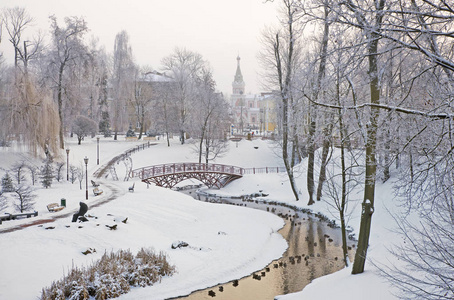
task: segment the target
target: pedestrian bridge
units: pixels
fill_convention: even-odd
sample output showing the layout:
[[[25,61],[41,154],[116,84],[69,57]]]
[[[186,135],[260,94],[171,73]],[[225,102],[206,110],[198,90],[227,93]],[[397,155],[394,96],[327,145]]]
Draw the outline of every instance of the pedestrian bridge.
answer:
[[[171,163],[169,164],[155,165],[132,170],[130,174],[131,179],[139,177],[142,181],[148,184],[153,183],[158,186],[169,188],[173,187],[180,182],[187,179],[197,179],[210,188],[221,188],[236,179],[240,178],[245,174],[274,173],[285,172],[285,168],[279,167],[247,168],[220,164],[200,163]]]

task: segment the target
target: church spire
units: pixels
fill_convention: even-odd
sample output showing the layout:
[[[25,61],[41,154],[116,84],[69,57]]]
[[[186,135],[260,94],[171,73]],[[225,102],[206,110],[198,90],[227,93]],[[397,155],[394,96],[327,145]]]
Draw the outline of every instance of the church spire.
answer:
[[[243,82],[243,78],[240,67],[240,59],[241,59],[238,55],[237,60],[237,68],[234,80],[236,83],[240,83]]]
[[[244,94],[244,91],[245,85],[241,71],[240,64],[240,57],[238,54],[237,59],[237,66],[236,73],[234,78],[234,82],[232,83],[233,91],[234,94]]]

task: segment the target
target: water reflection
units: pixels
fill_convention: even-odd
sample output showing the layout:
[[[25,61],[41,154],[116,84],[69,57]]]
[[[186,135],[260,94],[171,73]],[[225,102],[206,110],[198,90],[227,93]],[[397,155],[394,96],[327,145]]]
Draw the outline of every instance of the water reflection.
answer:
[[[272,299],[277,295],[285,294],[300,291],[314,279],[338,271],[344,267],[342,259],[341,236],[340,230],[331,228],[324,222],[319,221],[316,217],[284,207],[257,202],[243,202],[245,200],[217,199],[216,202],[245,206],[269,211],[283,217],[286,225],[278,232],[286,239],[289,246],[281,258],[270,263],[267,267],[241,279],[222,284],[206,289],[194,292],[188,296],[177,298],[193,300],[210,299],[229,300]],[[350,249],[349,255],[352,261],[354,254]],[[203,201],[213,201],[213,199],[204,198]],[[353,241],[350,246],[354,247]]]

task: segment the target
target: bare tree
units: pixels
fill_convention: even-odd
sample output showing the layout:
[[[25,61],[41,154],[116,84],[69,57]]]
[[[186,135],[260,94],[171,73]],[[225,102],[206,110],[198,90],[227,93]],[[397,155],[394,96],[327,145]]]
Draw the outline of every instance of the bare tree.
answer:
[[[69,170],[70,176],[70,181],[72,184],[76,181],[78,174],[79,171],[77,167],[71,165]]]
[[[9,40],[12,44],[14,48],[14,65],[17,69],[20,58],[24,56],[26,49],[27,48],[21,49],[21,42],[22,35],[25,29],[33,23],[33,18],[27,13],[25,8],[17,7],[12,8],[8,8],[4,9],[2,18],[3,17],[5,25],[5,28],[9,36]],[[25,46],[27,41],[24,41]]]
[[[265,49],[261,55],[261,62],[270,73],[267,77],[272,83],[278,87],[281,104],[280,119],[281,117],[282,151],[283,159],[295,199],[299,201],[299,194],[296,186],[293,169],[295,162],[295,150],[298,149],[295,128],[291,123],[292,118],[293,96],[293,87],[295,71],[298,60],[298,44],[300,35],[298,21],[299,13],[297,9],[290,0],[283,0],[283,18],[282,22],[283,26],[282,30],[273,30],[263,34]],[[292,142],[295,143],[292,147]]]
[[[200,54],[185,49],[175,48],[174,53],[162,59],[162,64],[165,71],[169,72],[169,76],[173,78],[175,85],[175,103],[178,108],[179,113],[178,118],[178,124],[180,135],[180,140],[181,144],[185,144],[185,135],[189,124],[188,124],[191,108],[193,107],[195,92],[195,87],[196,81],[199,75],[206,63]]]
[[[36,196],[33,192],[32,188],[30,186],[20,185],[15,190],[16,203],[14,203],[14,208],[15,206],[16,210],[20,211],[21,213],[27,210],[30,210],[34,208],[35,201],[33,200],[37,197]]]
[[[37,177],[39,172],[39,168],[35,166],[30,163],[28,163],[26,167],[27,167],[30,173],[31,181],[32,181],[32,185],[34,185],[37,179]]]
[[[200,74],[196,81],[196,97],[193,105],[196,107],[191,115],[192,131],[195,137],[199,139],[197,150],[200,164],[204,156],[206,164],[210,160],[222,154],[225,150],[224,135],[228,128],[228,113],[227,104],[222,95],[222,94],[214,92],[216,84],[213,78],[212,73],[208,65],[201,69]]]
[[[146,81],[143,75],[147,73],[147,69],[138,70],[140,69],[136,68],[134,84],[134,95],[130,102],[134,110],[137,120],[139,127],[139,134],[138,139],[140,140],[145,132],[146,118],[149,114],[150,106],[152,102],[153,89],[150,83]]]
[[[89,118],[81,115],[77,116],[73,124],[72,129],[73,133],[77,136],[78,140],[78,144],[80,145],[82,140],[87,136],[92,135],[92,136],[96,134],[97,126],[96,122]]]
[[[65,76],[69,69],[73,67],[78,57],[85,55],[86,51],[82,38],[88,30],[87,24],[83,18],[73,17],[66,17],[64,21],[66,25],[63,27],[59,26],[55,16],[51,16],[50,19],[51,23],[52,39],[53,43],[51,51],[49,55],[52,78],[56,87],[56,93],[58,108],[58,112],[60,123],[59,137],[60,141],[60,148],[64,150],[64,128],[66,123],[64,121],[64,92],[66,85]]]
[[[25,169],[27,165],[25,161],[21,161],[13,165],[12,169],[11,170],[13,173],[18,185],[22,184],[20,183],[24,181],[25,181],[24,169]]]
[[[63,162],[59,162],[56,164],[55,171],[55,178],[57,181],[58,182],[63,179],[62,173],[65,166],[65,163]]]
[[[76,171],[77,178],[79,182],[80,188],[81,191],[82,189],[82,184],[84,177],[85,179],[85,174],[84,169],[82,164],[81,163],[78,169],[77,167],[77,173]]]
[[[156,76],[156,80],[153,81],[153,110],[151,111],[151,115],[154,122],[155,130],[164,134],[167,142],[168,147],[170,147],[170,137],[171,133],[178,130],[178,122],[177,122],[179,114],[178,107],[175,100],[176,98],[177,83],[175,83],[173,79],[165,74],[155,72],[149,75]]]
[[[400,263],[396,265],[385,265],[375,262],[381,271],[384,278],[392,283],[398,289],[401,299],[454,299],[454,276],[454,226],[454,208],[452,196],[452,180],[450,196],[442,201],[435,204],[429,212],[425,209],[419,211],[419,220],[415,224],[404,217],[395,217],[399,225],[398,230],[402,237],[403,243],[392,248],[391,252]]]

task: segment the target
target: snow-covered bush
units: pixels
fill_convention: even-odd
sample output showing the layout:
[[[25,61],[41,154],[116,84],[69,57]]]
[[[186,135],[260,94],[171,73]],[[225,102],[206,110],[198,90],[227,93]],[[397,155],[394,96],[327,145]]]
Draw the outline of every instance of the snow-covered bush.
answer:
[[[175,267],[170,265],[167,261],[166,255],[161,252],[157,255],[152,249],[141,249],[135,257],[129,250],[121,250],[115,253],[105,253],[100,260],[96,262],[91,266],[85,269],[73,268],[66,277],[56,282],[53,282],[51,286],[42,290],[41,300],[56,299],[88,299],[93,296],[96,300],[100,300],[119,297],[120,295],[128,292],[132,286],[139,287],[143,287],[152,285],[156,282],[160,281],[163,276],[171,276],[175,271]]]
[[[126,133],[126,137],[135,137],[136,135],[133,129],[131,123],[128,130]]]

